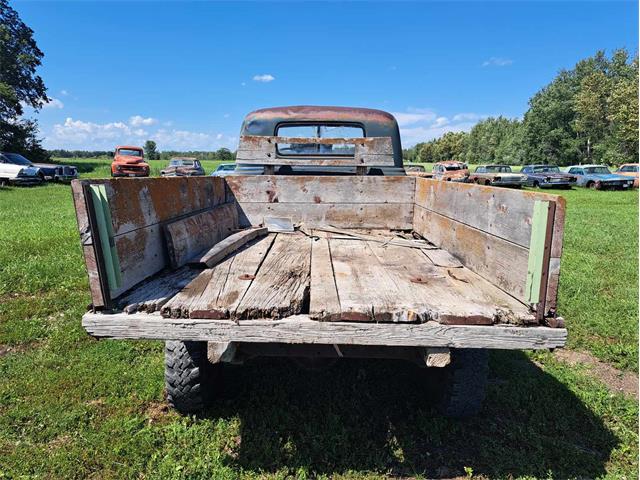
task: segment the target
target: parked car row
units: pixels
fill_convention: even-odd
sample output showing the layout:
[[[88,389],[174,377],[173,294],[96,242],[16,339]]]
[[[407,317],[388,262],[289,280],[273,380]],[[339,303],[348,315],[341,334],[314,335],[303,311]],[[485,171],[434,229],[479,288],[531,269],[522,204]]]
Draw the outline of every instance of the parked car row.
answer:
[[[582,186],[595,189],[626,189],[638,187],[638,164],[624,164],[613,174],[606,165],[576,165],[568,167],[566,171],[561,171],[559,167],[554,165],[524,165],[519,173],[513,171],[509,165],[481,165],[476,167],[472,174],[465,163],[456,161],[436,162],[431,172],[427,172],[422,165],[409,163],[404,166],[407,175],[433,178],[437,180],[473,183],[481,185],[519,188],[526,186],[537,188],[570,188],[574,186]]]
[[[40,184],[46,181],[63,182],[69,181],[78,177],[78,172],[76,167],[65,165],[34,163],[29,160],[20,154],[8,152],[0,152],[0,186],[13,185],[35,185]]]

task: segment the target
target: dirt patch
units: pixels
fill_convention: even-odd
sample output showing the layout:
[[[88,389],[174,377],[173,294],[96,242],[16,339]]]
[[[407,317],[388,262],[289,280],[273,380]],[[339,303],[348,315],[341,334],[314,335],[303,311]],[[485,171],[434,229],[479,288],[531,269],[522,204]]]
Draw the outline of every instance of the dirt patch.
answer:
[[[628,395],[638,399],[638,375],[632,372],[627,372],[619,370],[600,360],[588,353],[564,349],[559,349],[554,352],[554,357],[571,365],[583,364],[587,365],[593,374],[600,380],[608,386],[610,390]]]
[[[0,344],[0,358],[10,354],[14,354],[23,353],[42,345],[42,341],[33,341],[35,342],[23,343],[25,344],[10,345]]]
[[[145,415],[147,418],[147,422],[150,426],[150,424],[158,423],[166,419],[167,415],[169,414],[169,410],[168,405],[164,402],[151,402],[146,406],[145,411]]]

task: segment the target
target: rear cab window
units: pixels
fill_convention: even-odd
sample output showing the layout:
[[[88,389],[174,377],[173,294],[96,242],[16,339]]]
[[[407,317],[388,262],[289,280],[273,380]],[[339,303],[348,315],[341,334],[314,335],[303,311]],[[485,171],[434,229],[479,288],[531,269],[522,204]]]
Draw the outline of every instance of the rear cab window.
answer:
[[[313,139],[314,138],[343,138],[347,139],[358,138],[365,138],[365,133],[363,127],[358,125],[319,124],[283,124],[278,126],[276,130],[276,136],[280,137]],[[276,145],[278,154],[284,156],[354,156],[356,147],[352,144],[289,143],[279,143]]]

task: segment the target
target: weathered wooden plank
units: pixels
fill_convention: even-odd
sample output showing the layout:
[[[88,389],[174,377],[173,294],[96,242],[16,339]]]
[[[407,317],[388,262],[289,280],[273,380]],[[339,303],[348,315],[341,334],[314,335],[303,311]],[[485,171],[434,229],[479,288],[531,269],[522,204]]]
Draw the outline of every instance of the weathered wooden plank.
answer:
[[[463,267],[463,264],[456,258],[448,252],[444,250],[440,249],[424,249],[423,254],[435,265],[440,267],[459,268]]]
[[[324,227],[317,227],[313,229],[314,233],[325,232],[336,234],[331,236],[331,238],[356,239],[365,241],[381,243],[385,245],[393,245],[411,248],[426,249],[436,249],[438,248],[430,244],[426,240],[412,239],[408,239],[395,236],[390,232],[386,230],[373,233],[369,230],[351,229],[341,229],[330,226]]]
[[[230,176],[225,178],[228,188],[228,201],[236,201],[242,203],[321,203],[366,204],[382,203],[395,204],[410,204],[414,202],[415,179],[410,177],[394,176],[295,176],[255,175],[253,176]]]
[[[120,235],[136,229],[167,221],[212,208],[224,202],[225,192],[224,179],[217,177],[204,176],[196,177],[147,178],[102,180],[91,180],[92,184],[103,184],[111,211],[114,235]]]
[[[273,244],[250,286],[237,308],[234,316],[239,319],[256,318],[280,318],[301,313],[304,307],[308,307],[310,280],[311,240],[302,234],[277,234]]]
[[[304,223],[307,228],[330,225],[341,228],[366,228],[411,229],[413,222],[413,204],[373,204],[311,203],[243,203],[239,203],[239,221],[241,227],[261,225],[266,217],[290,217],[295,224]]]
[[[199,298],[211,282],[214,275],[225,280],[232,259],[229,260],[211,269],[206,269],[202,271],[164,305],[160,310],[163,317],[182,318],[189,318],[189,307],[195,298]]]
[[[419,320],[407,305],[398,308],[406,299],[402,291],[394,281],[388,270],[379,263],[369,245],[364,241],[336,239],[332,238],[329,242],[335,280],[341,307],[341,320],[346,321],[410,322]]]
[[[543,281],[544,259],[546,243],[546,237],[547,227],[549,220],[549,214],[550,202],[535,201],[534,210],[532,217],[532,233],[529,248],[528,265],[525,292],[527,303],[536,304],[540,301],[541,287],[541,282]]]
[[[168,223],[163,226],[170,263],[173,268],[178,268],[186,264],[196,255],[229,236],[233,230],[238,229],[238,212],[235,204],[229,203],[216,206],[210,210],[192,215],[185,218]]]
[[[114,243],[120,263],[121,282],[120,287],[111,291],[111,297],[114,299],[134,286],[152,275],[164,269],[169,264],[164,245],[163,236],[160,225],[154,225],[125,233],[114,238]]]
[[[545,307],[547,312],[555,313],[557,306],[557,295],[559,283],[561,258],[563,246],[564,226],[566,211],[566,201],[564,197],[559,197],[555,202],[555,208],[553,230],[550,257],[549,271]]]
[[[235,233],[217,243],[203,254],[192,258],[191,263],[205,264],[207,267],[211,267],[227,256],[240,248],[257,237],[263,236],[267,234],[267,228],[261,227],[255,227]]]
[[[346,167],[360,166],[371,167],[377,166],[381,167],[394,165],[394,159],[393,155],[382,155],[356,154],[354,156],[334,157],[314,157],[313,162],[313,166]],[[246,164],[275,165],[304,166],[309,166],[309,156],[300,158],[299,156],[293,157],[275,156],[263,152],[251,151],[238,151],[236,155],[236,162]]]
[[[240,322],[228,320],[165,319],[158,315],[140,314],[110,314],[88,313],[83,316],[82,324],[88,333],[96,337],[126,339],[150,339],[196,341],[311,344],[416,346],[463,348],[516,349],[543,349],[564,347],[568,333],[565,328],[498,326],[452,326],[429,322],[421,324],[367,324],[348,322],[320,322],[312,320],[305,314],[280,320],[267,319],[247,320]]]
[[[336,286],[332,264],[328,240],[324,238],[320,238],[312,243],[311,260],[311,277],[310,304],[309,313],[311,318],[322,321],[333,321],[340,320],[341,314],[341,309]]]
[[[384,166],[394,164],[392,141],[390,137],[346,138],[302,138],[263,136],[241,136],[235,160],[240,163],[271,165],[308,165],[308,156],[279,155],[277,148],[277,144],[348,145],[353,145],[354,155],[314,156],[314,165],[341,166],[366,165]]]
[[[213,319],[230,318],[236,318],[238,308],[269,251],[275,238],[275,234],[255,241],[235,253],[221,264],[222,268],[214,267],[216,272],[200,296],[194,298],[185,310],[188,310],[190,318],[209,318]],[[221,272],[220,276],[215,274]]]
[[[77,223],[83,252],[92,302],[93,306],[99,308],[105,306],[105,300],[100,280],[93,237],[91,230],[87,202],[84,192],[84,185],[89,184],[86,181],[74,180],[71,183],[71,187],[76,214]]]
[[[118,301],[119,307],[127,313],[133,313],[137,311],[145,311],[149,313],[160,310],[168,301],[200,274],[201,270],[196,268],[186,266],[177,270],[167,271],[156,276],[143,283],[121,297]]]
[[[431,242],[459,258],[465,266],[516,298],[524,302],[526,298],[525,292],[528,252],[525,248],[495,236],[453,220],[416,205],[414,227],[417,232]]]
[[[534,317],[525,305],[517,301],[476,274],[464,268],[448,268],[435,266],[419,250],[409,250],[395,246],[383,246],[370,242],[369,246],[382,266],[398,288],[399,292],[394,309],[398,311],[406,310],[407,318],[424,322],[431,320],[446,324],[481,324],[504,323],[522,324],[532,321]]]
[[[434,180],[419,178],[416,183],[415,203],[420,206],[426,208],[451,219],[525,247],[529,246],[531,234],[531,225],[535,200],[557,202],[562,202],[561,197],[549,194],[502,188],[481,186],[456,182],[443,182]]]

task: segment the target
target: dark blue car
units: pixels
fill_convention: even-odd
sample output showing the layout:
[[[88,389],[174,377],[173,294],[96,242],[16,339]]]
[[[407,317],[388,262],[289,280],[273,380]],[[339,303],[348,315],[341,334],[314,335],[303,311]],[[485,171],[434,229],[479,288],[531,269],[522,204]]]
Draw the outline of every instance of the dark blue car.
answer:
[[[570,188],[576,184],[576,178],[572,175],[561,172],[558,166],[552,165],[527,165],[522,168],[521,173],[527,176],[525,184],[536,188]]]

